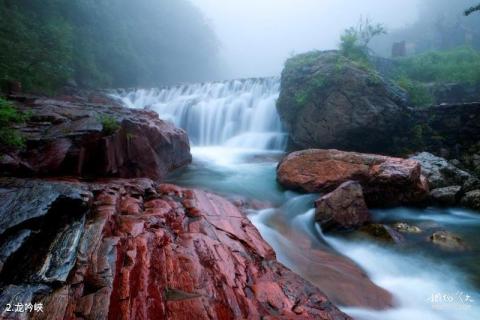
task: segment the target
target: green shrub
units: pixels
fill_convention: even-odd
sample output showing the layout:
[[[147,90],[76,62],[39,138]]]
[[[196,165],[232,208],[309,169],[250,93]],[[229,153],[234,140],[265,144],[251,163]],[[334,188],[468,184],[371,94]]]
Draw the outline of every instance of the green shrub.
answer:
[[[21,148],[25,146],[25,140],[23,136],[13,127],[16,124],[26,121],[29,116],[25,113],[19,112],[14,106],[4,99],[0,98],[0,148],[13,149]]]
[[[434,99],[432,95],[428,91],[421,83],[414,81],[404,76],[402,76],[396,80],[397,85],[406,90],[409,95],[411,101],[415,106],[420,107],[424,107],[432,105],[434,103]]]
[[[396,59],[396,64],[395,73],[397,74],[396,78],[406,77],[413,81],[424,82],[449,83],[453,82],[476,85],[480,83],[480,54],[477,50],[467,47],[458,48],[446,51],[434,51],[410,57]]]
[[[103,129],[102,128],[103,132],[107,135],[110,135],[116,132],[120,127],[120,125],[118,121],[112,116],[104,114],[100,117],[100,121],[102,125]]]
[[[341,53],[347,58],[358,63],[362,68],[370,69],[369,54],[369,50],[368,45],[373,38],[386,33],[385,27],[381,24],[376,24],[367,18],[365,19],[361,18],[358,23],[357,26],[346,29],[341,36],[340,49]]]

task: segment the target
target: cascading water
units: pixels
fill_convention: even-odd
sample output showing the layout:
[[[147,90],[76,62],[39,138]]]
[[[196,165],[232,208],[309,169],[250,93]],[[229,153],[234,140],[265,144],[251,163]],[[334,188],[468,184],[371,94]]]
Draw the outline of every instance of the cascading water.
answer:
[[[410,248],[383,246],[367,241],[353,241],[340,237],[324,236],[320,229],[315,229],[314,212],[311,208],[316,195],[300,195],[279,188],[276,181],[275,170],[278,158],[283,153],[286,136],[282,131],[274,105],[279,93],[279,78],[268,78],[199,84],[183,85],[162,89],[119,91],[112,95],[131,108],[149,108],[159,113],[160,117],[170,121],[187,131],[194,147],[192,151],[194,158],[193,164],[170,178],[172,183],[214,191],[225,196],[238,195],[270,204],[271,208],[252,212],[250,218],[263,236],[275,250],[280,261],[312,282],[321,283],[330,276],[318,271],[325,266],[324,255],[318,256],[319,251],[337,251],[364,269],[373,281],[393,294],[395,306],[387,310],[377,311],[363,308],[341,307],[344,311],[360,320],[400,320],[409,319],[438,320],[453,320],[480,319],[478,287],[480,282],[472,286],[466,278],[475,278],[479,246],[475,245],[470,263],[462,268],[456,265],[455,255],[446,253],[438,257],[427,247],[423,252],[420,245]],[[456,231],[471,239],[471,243],[478,243],[477,230],[480,220],[478,215],[456,210],[420,209],[417,213],[414,209],[398,208],[393,211],[381,210],[375,214],[382,224],[384,220],[431,223]],[[471,301],[456,303],[429,301],[432,295],[454,295],[458,293],[471,296]],[[346,275],[342,279],[350,279],[350,271],[328,264],[327,268]],[[335,288],[342,288],[341,283],[335,283]]]
[[[113,95],[131,108],[148,108],[157,112],[163,118],[186,130],[194,146],[224,146],[236,148],[283,150],[287,136],[282,131],[281,124],[275,106],[279,93],[279,78],[262,78],[195,84],[187,84],[161,89],[144,89],[129,91],[119,91]]]

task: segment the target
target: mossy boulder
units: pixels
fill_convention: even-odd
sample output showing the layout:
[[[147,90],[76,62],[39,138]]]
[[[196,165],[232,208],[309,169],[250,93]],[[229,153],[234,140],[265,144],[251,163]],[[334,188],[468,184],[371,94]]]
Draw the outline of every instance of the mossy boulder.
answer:
[[[283,123],[289,132],[292,144],[296,149],[305,148],[334,148],[364,152],[388,152],[395,146],[394,139],[409,127],[405,125],[409,118],[405,91],[391,82],[386,80],[372,68],[367,65],[349,60],[335,50],[326,52],[311,52],[293,57],[287,61],[282,74],[280,96],[277,104],[277,108]]]

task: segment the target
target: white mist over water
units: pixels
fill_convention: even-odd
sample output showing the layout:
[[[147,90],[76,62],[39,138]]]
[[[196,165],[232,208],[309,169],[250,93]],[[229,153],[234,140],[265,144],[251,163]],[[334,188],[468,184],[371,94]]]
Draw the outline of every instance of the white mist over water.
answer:
[[[177,126],[186,130],[191,141],[194,146],[222,146],[234,148],[283,150],[286,142],[286,136],[282,131],[281,123],[276,110],[276,103],[279,93],[280,80],[276,78],[262,78],[195,84],[186,84],[163,89],[144,89],[128,91],[120,91],[113,96],[122,100],[130,108],[148,108],[157,112],[161,118],[172,122]]]

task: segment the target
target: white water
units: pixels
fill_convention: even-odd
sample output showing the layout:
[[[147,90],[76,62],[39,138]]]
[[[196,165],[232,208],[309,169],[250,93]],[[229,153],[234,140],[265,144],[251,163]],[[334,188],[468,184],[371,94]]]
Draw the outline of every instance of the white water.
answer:
[[[120,99],[123,103],[132,108],[148,108],[157,112],[161,118],[172,122],[177,126],[186,130],[193,145],[198,146],[225,146],[239,148],[280,150],[284,149],[286,135],[282,132],[281,123],[276,111],[276,103],[279,93],[279,78],[265,78],[263,79],[250,79],[198,84],[188,84],[162,89],[143,89],[128,91],[119,91],[112,96]]]
[[[265,239],[275,250],[280,261],[301,274],[305,266],[294,265],[296,260],[288,258],[307,251],[293,239],[289,238],[287,230],[279,230],[273,222],[278,214],[287,222],[288,228],[307,234],[312,245],[327,245],[354,261],[363,268],[374,282],[392,293],[396,301],[396,307],[386,311],[376,311],[354,308],[341,308],[358,320],[469,320],[480,319],[480,298],[465,280],[462,273],[447,262],[443,265],[420,253],[400,252],[391,247],[380,246],[370,242],[361,242],[326,236],[314,226],[311,195],[300,195],[279,189],[275,177],[275,161],[268,158],[272,150],[282,150],[285,140],[275,108],[279,86],[278,79],[252,79],[217,83],[185,85],[164,89],[122,91],[114,95],[131,108],[150,108],[158,112],[161,118],[167,119],[187,130],[193,145],[192,152],[194,159],[192,166],[175,179],[175,183],[203,188],[225,195],[238,194],[275,204],[279,208],[258,211],[250,217]],[[456,226],[478,225],[480,220],[476,214],[463,210],[448,210],[438,213],[435,209],[417,210],[400,208],[388,211],[382,210],[375,213],[380,216],[391,216],[399,220],[432,220],[438,223]],[[428,299],[434,294],[453,294],[460,292],[474,296],[475,302],[461,305],[448,303],[433,305]],[[253,161],[255,155],[261,159]],[[313,265],[308,268],[315,270]]]

